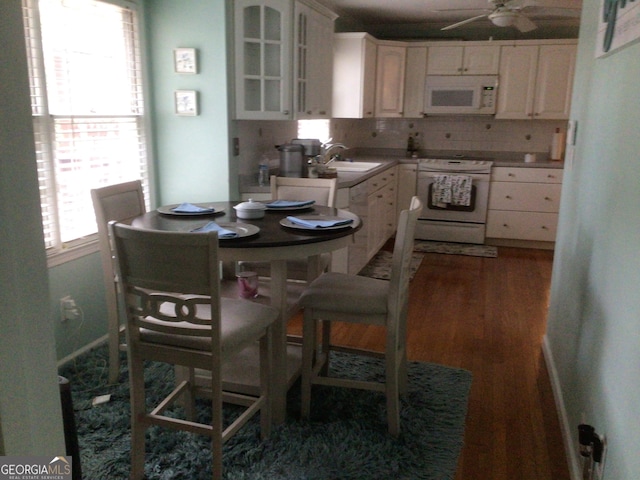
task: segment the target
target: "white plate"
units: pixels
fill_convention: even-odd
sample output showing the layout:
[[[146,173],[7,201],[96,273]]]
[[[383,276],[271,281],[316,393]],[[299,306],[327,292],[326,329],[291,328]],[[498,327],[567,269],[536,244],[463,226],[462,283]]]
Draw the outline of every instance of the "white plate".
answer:
[[[202,203],[194,203],[193,205],[204,208],[213,208],[216,210],[213,212],[208,211],[202,212],[176,212],[172,210],[182,204],[175,204],[158,207],[157,210],[160,214],[179,216],[196,216],[213,215],[217,215],[225,212],[221,209],[217,209],[214,205],[210,204]]]
[[[237,235],[237,237],[227,238],[219,238],[220,241],[230,241],[255,235],[259,233],[260,228],[254,225],[234,222],[227,223],[218,223],[219,226],[225,229],[235,232]]]
[[[284,227],[308,231],[320,232],[350,228],[357,226],[357,222],[355,220],[351,223],[346,224],[320,228],[316,227],[308,227],[291,222],[288,218],[282,218],[279,223]],[[317,214],[313,215],[297,215],[297,218],[304,220],[319,220],[323,221],[344,220],[350,218],[348,217],[333,216]]]

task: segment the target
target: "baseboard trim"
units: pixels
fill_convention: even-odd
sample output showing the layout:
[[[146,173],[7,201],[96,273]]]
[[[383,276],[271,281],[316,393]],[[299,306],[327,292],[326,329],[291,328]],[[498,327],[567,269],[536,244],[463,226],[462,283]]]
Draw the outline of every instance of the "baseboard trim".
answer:
[[[75,351],[69,355],[61,359],[57,363],[57,367],[59,368],[67,363],[71,361],[80,355],[104,343],[108,340],[108,334],[103,335],[105,336],[100,337],[92,342],[86,345],[80,349]]]
[[[559,418],[570,475],[573,480],[582,480],[581,467],[581,462],[577,452],[577,445],[576,441],[577,435],[577,430],[571,426],[568,417],[562,392],[561,385],[552,352],[547,335],[543,336],[542,348],[545,361],[549,373],[550,381]]]

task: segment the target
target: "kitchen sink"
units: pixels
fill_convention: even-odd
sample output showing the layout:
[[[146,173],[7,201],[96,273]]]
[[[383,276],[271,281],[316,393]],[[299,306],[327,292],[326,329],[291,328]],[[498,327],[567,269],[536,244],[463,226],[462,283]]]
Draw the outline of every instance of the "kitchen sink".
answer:
[[[328,163],[328,167],[332,167],[338,170],[338,172],[365,172],[373,169],[383,164],[379,162],[362,162],[336,161]]]

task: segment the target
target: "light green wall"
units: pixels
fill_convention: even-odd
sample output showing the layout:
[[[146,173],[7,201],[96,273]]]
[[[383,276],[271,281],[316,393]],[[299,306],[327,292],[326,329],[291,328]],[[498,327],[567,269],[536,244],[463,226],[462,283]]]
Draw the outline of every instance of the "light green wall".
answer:
[[[228,110],[225,9],[224,0],[150,0],[145,3],[146,59],[150,79],[148,107],[152,115],[152,136],[155,140],[151,156],[154,168],[157,204],[192,201],[226,200],[231,197],[229,185]],[[99,339],[107,333],[106,306],[100,259],[97,253],[49,269],[50,297],[48,314],[52,317],[58,359],[62,359],[86,345]],[[177,75],[173,69],[173,51],[174,47],[196,47],[199,52],[200,73],[196,75]],[[196,117],[179,117],[174,114],[173,93],[177,89],[199,90],[201,115]],[[81,320],[60,322],[59,299],[70,294],[84,313]]]
[[[599,1],[584,1],[572,117],[578,121],[578,135],[573,166],[566,168],[553,276],[547,335],[547,341],[561,389],[566,426],[577,441],[577,425],[584,419],[607,437],[609,445],[604,477],[611,480],[640,478],[640,457],[637,453],[640,437],[638,410],[640,403],[640,256],[640,84],[640,44],[632,45],[605,58],[595,59],[597,22],[599,18]]]
[[[196,201],[225,200],[230,199],[229,176],[229,140],[228,97],[226,55],[225,0],[151,0],[146,2],[150,66],[154,112],[155,154],[157,169],[158,201],[162,204]],[[200,115],[193,117],[176,116],[174,112],[173,95],[176,89],[195,90],[199,92]],[[199,74],[195,75],[175,74],[173,63],[173,49],[177,47],[193,47],[198,50]]]

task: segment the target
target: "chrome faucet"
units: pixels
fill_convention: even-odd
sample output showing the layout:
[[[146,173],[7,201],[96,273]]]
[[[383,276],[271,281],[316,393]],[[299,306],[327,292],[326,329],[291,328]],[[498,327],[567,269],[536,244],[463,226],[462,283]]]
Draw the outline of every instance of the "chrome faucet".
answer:
[[[322,147],[321,161],[324,165],[328,165],[336,159],[337,154],[332,155],[331,153],[334,149],[338,148],[346,150],[350,148],[341,143],[336,143],[334,144],[323,144]]]

